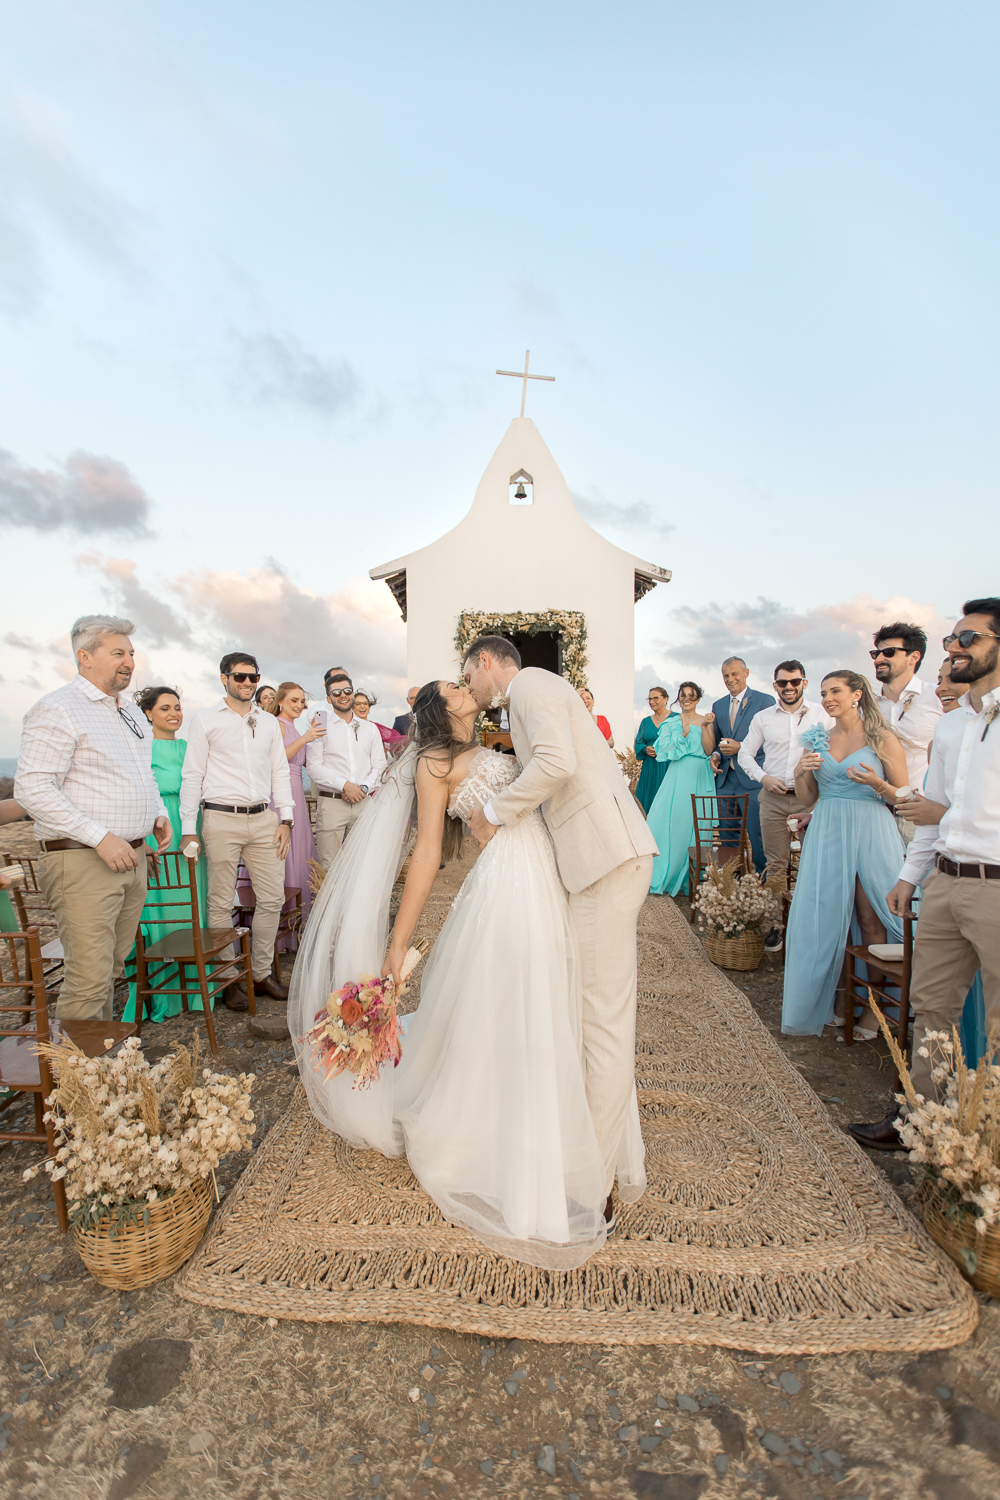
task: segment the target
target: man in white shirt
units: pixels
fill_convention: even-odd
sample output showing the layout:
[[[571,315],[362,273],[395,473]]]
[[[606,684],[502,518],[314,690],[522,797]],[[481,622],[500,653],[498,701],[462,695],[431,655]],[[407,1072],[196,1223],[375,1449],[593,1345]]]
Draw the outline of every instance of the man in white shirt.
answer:
[[[969,685],[959,707],[938,719],[923,796],[911,798],[907,810],[919,828],[908,848],[900,879],[887,897],[890,910],[900,916],[918,884],[924,887],[916,929],[910,1001],[915,1016],[911,1075],[915,1089],[927,1099],[936,1095],[925,1040],[927,1031],[951,1032],[960,1020],[967,993],[978,969],[982,974],[986,1032],[1000,1024],[1000,724],[995,722],[1000,716],[1000,598],[985,598],[966,601],[963,617],[944,643],[951,661],[951,681]],[[850,1125],[851,1134],[864,1145],[885,1150],[900,1150],[896,1110],[879,1123]]]
[[[769,875],[784,878],[790,855],[791,832],[787,823],[790,817],[799,817],[808,822],[809,810],[795,797],[794,770],[803,753],[800,734],[817,723],[830,729],[834,723],[820,705],[806,700],[805,691],[808,683],[802,663],[796,659],[789,659],[776,666],[773,683],[778,702],[757,712],[751,721],[738,752],[738,765],[746,776],[761,787],[758,802],[763,848]],[[782,945],[780,929],[775,928],[767,936],[764,947],[771,952],[779,952]],[[756,759],[762,748],[764,753],[763,766]]]
[[[927,636],[921,627],[903,622],[895,622],[880,628],[873,638],[874,649],[870,651],[876,678],[880,685],[878,700],[883,715],[902,743],[906,760],[909,785],[918,792],[923,786],[927,768],[927,752],[943,710],[932,686],[915,676],[927,650]],[[917,830],[914,825],[899,817],[897,825],[908,843]]]
[[[352,681],[341,669],[331,669],[324,682],[333,713],[327,715],[326,733],[306,747],[306,769],[317,790],[315,838],[319,860],[325,871],[329,868],[369,796],[378,784],[386,763],[383,741],[377,725],[372,721],[359,719],[353,711],[354,689]]]
[[[252,702],[260,676],[257,660],[244,651],[226,654],[220,664],[220,678],[226,694],[214,707],[197,712],[190,720],[180,795],[184,852],[197,843],[198,810],[203,806],[202,837],[209,867],[208,920],[211,928],[231,926],[239,863],[242,859],[252,884],[256,900],[252,929],[253,986],[278,1001],[287,1000],[288,989],[271,972],[276,934],[284,901],[284,873],[294,813],[289,769],[278,719]],[[246,1010],[249,1002],[240,985],[232,985],[224,1000],[230,1010]]]
[[[40,699],[26,714],[15,782],[15,800],[35,821],[35,836],[42,850],[39,871],[42,890],[55,915],[64,955],[64,979],[56,1007],[57,1017],[68,1020],[113,1019],[113,986],[133,945],[146,894],[147,872],[144,843],[152,831],[160,849],[169,848],[173,833],[151,767],[152,736],[142,714],[119,701],[134,672],[133,622],[109,616],[86,616],[74,623],[70,638],[80,673],[73,681]]]

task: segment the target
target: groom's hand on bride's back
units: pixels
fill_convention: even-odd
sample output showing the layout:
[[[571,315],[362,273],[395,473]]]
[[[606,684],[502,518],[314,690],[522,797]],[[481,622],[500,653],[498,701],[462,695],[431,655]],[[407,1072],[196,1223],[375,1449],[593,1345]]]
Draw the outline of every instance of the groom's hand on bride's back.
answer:
[[[482,806],[478,806],[471,811],[468,820],[470,831],[478,843],[481,849],[497,833],[497,826],[489,821],[486,817]]]

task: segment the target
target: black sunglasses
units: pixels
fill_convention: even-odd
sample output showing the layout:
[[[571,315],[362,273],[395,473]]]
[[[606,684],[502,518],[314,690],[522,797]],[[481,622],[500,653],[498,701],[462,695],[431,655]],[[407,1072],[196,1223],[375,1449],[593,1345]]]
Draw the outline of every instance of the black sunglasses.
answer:
[[[900,653],[907,654],[907,648],[903,647],[893,647],[891,648],[877,648],[869,651],[870,658],[874,661],[880,656],[891,658]]]
[[[329,691],[329,697],[344,696],[354,696],[354,689],[349,687],[350,688],[331,688]]]
[[[981,637],[988,637],[997,638],[994,632],[981,632],[970,630],[966,630],[956,634],[952,633],[944,637],[942,643],[947,651],[955,642],[965,649],[971,647],[974,641]]]
[[[780,689],[786,687],[791,687],[796,688],[802,685],[805,680],[802,676],[783,679],[775,679],[775,686]]]
[[[244,683],[248,682],[254,684],[260,681],[260,673],[234,672],[227,674],[233,681],[240,683]]]

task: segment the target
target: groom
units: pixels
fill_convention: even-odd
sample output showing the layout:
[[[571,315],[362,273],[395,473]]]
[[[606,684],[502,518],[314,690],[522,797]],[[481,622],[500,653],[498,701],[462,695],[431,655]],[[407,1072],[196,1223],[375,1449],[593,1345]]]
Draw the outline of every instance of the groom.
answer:
[[[648,892],[657,846],[623,778],[617,762],[576,691],[565,679],[543,669],[522,668],[515,646],[499,636],[480,636],[469,646],[464,659],[464,681],[484,711],[507,698],[511,738],[523,770],[514,782],[469,817],[470,829],[482,847],[500,826],[512,824],[539,807],[553,840],[560,876],[567,891],[582,962],[583,1022],[587,1098],[605,1167],[607,1198],[605,1218],[613,1228],[612,1188],[635,1079],[636,920]]]

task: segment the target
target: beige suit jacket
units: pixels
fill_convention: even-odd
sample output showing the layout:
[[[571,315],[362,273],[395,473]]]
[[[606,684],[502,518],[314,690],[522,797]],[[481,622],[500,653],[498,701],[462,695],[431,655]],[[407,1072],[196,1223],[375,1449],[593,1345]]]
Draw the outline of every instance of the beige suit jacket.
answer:
[[[570,894],[583,890],[617,867],[638,856],[658,854],[657,845],[625,781],[616,758],[575,689],[562,677],[535,667],[520,670],[511,682],[508,714],[513,745],[523,770],[514,782],[490,801],[500,824],[511,824],[539,807],[552,836],[560,877]]]

